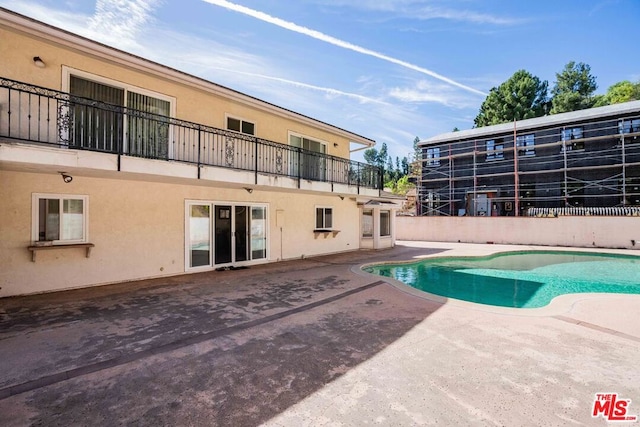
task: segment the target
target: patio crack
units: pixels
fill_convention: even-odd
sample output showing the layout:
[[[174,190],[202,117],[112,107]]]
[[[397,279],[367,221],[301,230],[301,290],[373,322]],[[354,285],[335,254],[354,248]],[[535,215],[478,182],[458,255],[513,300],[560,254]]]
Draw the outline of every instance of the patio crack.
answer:
[[[142,351],[130,354],[126,354],[118,357],[49,375],[33,380],[0,389],[0,400],[48,386],[71,379],[130,363],[152,356],[176,350],[185,347],[239,332],[319,307],[386,283],[382,280],[364,285],[330,297],[258,319],[205,333],[192,336]]]

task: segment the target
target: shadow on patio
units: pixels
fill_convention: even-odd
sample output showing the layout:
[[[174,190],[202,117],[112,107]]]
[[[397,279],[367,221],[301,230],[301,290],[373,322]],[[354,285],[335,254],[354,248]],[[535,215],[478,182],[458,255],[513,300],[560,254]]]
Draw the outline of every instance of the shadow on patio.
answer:
[[[398,247],[380,252],[363,251],[266,265],[244,270],[210,272],[57,293],[0,300],[0,420],[2,425],[45,424],[50,425],[95,424],[186,424],[257,425],[282,412],[387,347],[438,309],[441,305],[408,295],[384,282],[351,272],[352,265],[383,260],[404,260],[440,250]]]

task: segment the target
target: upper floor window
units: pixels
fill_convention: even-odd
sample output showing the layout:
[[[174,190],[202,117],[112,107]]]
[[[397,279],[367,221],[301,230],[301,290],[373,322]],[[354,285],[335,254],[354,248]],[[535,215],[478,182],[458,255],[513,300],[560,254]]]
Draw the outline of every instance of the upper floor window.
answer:
[[[33,194],[32,199],[33,222],[32,237],[33,242],[42,241],[48,241],[61,244],[72,243],[82,243],[87,241],[87,224],[88,196],[77,195]]]
[[[624,134],[635,133],[640,132],[640,118],[636,119],[628,119],[620,120],[618,124],[619,132],[620,134]]]
[[[320,181],[325,181],[327,174],[327,161],[325,155],[327,151],[327,143],[298,134],[289,132],[289,144],[302,150],[290,150],[289,172],[291,176],[298,176],[305,179]]]
[[[426,159],[427,163],[427,166],[439,166],[440,164],[440,148],[438,147],[434,147],[432,148],[428,148],[427,151],[427,155]]]
[[[567,151],[576,150],[580,150],[584,149],[584,141],[574,141],[577,140],[581,140],[583,137],[583,127],[574,127],[572,128],[566,128],[562,130],[563,150],[565,146]]]
[[[227,117],[227,129],[230,130],[250,135],[255,135],[255,124],[251,122],[244,120],[231,117]]]
[[[486,160],[495,160],[504,159],[504,145],[501,140],[487,140],[486,143]]]
[[[61,130],[63,138],[69,141],[69,146],[112,153],[122,152],[141,157],[166,159],[170,154],[170,145],[169,119],[173,111],[173,98],[146,90],[77,70],[63,67],[66,77],[65,82],[72,97],[64,112],[69,118],[69,127]]]
[[[523,156],[535,156],[535,147],[534,149],[535,142],[535,138],[534,134],[526,134],[528,135],[516,136],[516,143],[517,147],[519,147],[518,151],[518,155]]]

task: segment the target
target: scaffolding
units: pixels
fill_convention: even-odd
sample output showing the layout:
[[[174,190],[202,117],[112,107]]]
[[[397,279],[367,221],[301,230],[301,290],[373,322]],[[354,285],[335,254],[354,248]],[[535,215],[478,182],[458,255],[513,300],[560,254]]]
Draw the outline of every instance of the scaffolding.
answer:
[[[554,126],[520,127],[518,122],[514,122],[512,131],[505,131],[503,126],[494,134],[483,133],[482,137],[464,137],[456,141],[436,142],[422,145],[423,157],[423,170],[418,193],[420,215],[521,216],[532,208],[544,208],[640,206],[640,115],[636,109],[635,115],[630,113],[585,121],[578,120]]]

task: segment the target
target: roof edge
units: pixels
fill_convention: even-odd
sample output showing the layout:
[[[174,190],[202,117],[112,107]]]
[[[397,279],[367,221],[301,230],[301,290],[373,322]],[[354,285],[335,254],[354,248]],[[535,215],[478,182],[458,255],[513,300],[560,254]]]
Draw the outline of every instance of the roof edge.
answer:
[[[586,120],[614,115],[640,111],[640,101],[630,101],[628,102],[599,107],[592,108],[534,118],[460,131],[443,133],[418,142],[418,146],[425,146],[438,143],[458,141],[478,137],[493,135],[506,132],[513,132],[514,128],[519,131],[524,131],[545,126],[551,126],[581,120]]]
[[[240,103],[288,118],[296,119],[323,130],[332,132],[347,138],[354,143],[361,144],[371,147],[375,145],[377,141],[328,123],[243,93],[238,91],[139,56],[110,46],[10,10],[0,7],[0,24],[45,40],[88,53],[119,64],[128,66],[137,70],[152,74],[165,79],[170,78],[183,84],[218,95],[230,98]]]

